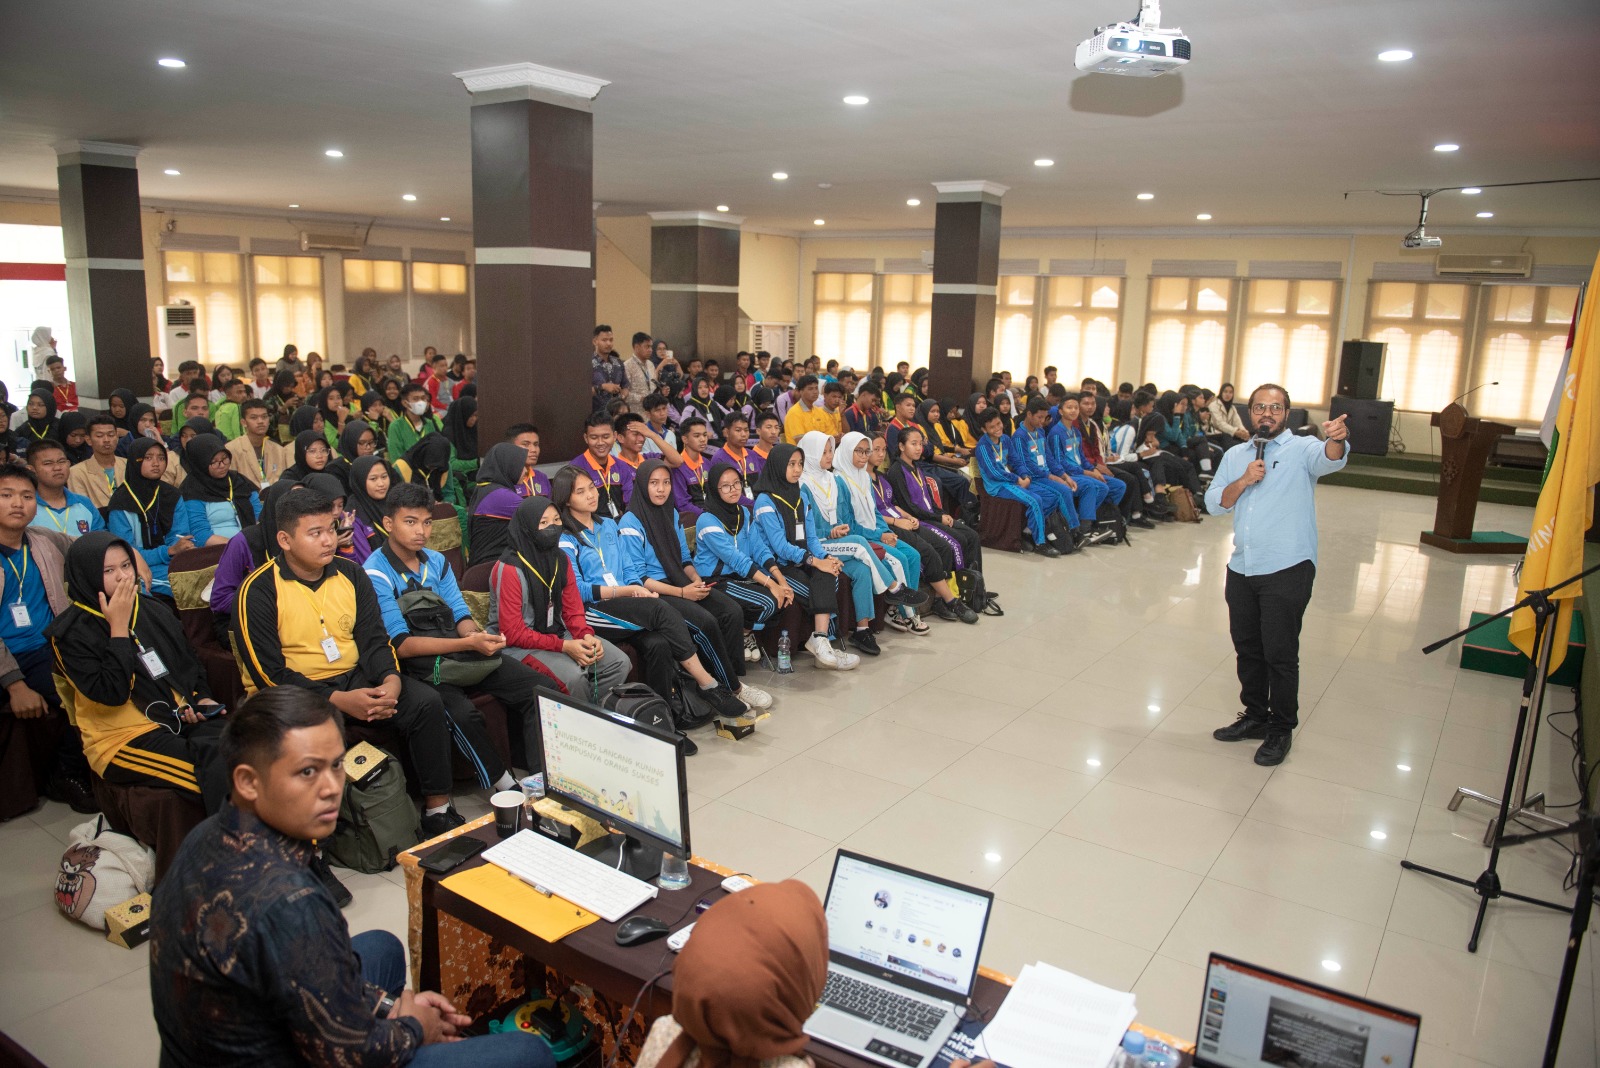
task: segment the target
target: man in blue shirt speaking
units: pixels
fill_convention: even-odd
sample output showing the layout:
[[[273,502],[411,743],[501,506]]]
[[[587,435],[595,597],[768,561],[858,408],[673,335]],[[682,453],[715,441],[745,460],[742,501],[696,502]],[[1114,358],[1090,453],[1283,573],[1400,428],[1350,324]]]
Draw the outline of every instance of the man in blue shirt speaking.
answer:
[[[1218,741],[1263,740],[1254,757],[1258,765],[1275,766],[1287,757],[1298,718],[1298,642],[1303,614],[1311,596],[1317,561],[1317,536],[1314,493],[1318,478],[1343,468],[1347,455],[1345,416],[1321,424],[1324,440],[1285,433],[1291,398],[1282,386],[1264,383],[1252,392],[1249,405],[1256,436],[1226,451],[1204,498],[1211,514],[1233,513],[1235,546],[1226,573],[1226,598],[1244,709],[1235,722],[1212,733]]]

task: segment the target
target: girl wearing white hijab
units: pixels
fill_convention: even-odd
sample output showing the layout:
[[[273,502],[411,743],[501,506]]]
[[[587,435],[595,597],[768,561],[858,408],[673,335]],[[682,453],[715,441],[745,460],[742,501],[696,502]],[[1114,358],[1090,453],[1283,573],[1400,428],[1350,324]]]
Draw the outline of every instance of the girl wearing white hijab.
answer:
[[[50,379],[45,362],[49,356],[57,355],[57,351],[51,328],[47,326],[38,326],[31,333],[31,363],[36,379]]]
[[[927,596],[911,588],[884,562],[880,561],[865,538],[850,533],[848,487],[842,478],[832,471],[833,443],[829,436],[820,431],[811,431],[802,436],[798,445],[804,457],[801,490],[818,537],[827,555],[840,560],[851,580],[857,626],[848,643],[867,655],[877,656],[882,652],[868,626],[874,614],[873,595],[879,592],[889,604],[917,608],[927,603]]]
[[[910,589],[919,589],[923,577],[921,556],[917,548],[891,530],[876,510],[868,465],[872,443],[860,432],[850,432],[843,436],[835,453],[834,473],[843,480],[847,489],[842,518],[850,527],[852,535],[859,536],[875,547],[881,546],[884,552],[883,563]],[[921,636],[929,633],[931,628],[912,610],[901,605],[886,616],[885,622],[896,629]]]

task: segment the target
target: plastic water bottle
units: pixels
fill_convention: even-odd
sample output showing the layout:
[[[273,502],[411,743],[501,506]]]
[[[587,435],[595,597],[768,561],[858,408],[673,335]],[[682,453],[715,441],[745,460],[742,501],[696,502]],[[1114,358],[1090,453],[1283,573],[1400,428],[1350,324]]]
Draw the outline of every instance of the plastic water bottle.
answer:
[[[782,630],[778,644],[777,661],[777,673],[792,673],[791,641],[787,630]]]
[[[1179,1064],[1179,1059],[1175,1051],[1164,1043],[1145,1035],[1141,1032],[1129,1029],[1125,1034],[1122,1044],[1121,1053],[1122,1063],[1132,1068],[1167,1068]]]

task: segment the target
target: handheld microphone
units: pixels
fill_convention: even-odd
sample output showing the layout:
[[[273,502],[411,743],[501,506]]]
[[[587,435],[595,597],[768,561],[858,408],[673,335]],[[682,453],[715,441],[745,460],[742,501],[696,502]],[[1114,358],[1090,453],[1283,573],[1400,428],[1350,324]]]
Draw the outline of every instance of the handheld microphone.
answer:
[[[1256,454],[1255,458],[1258,462],[1264,460],[1264,453],[1268,443],[1268,439],[1258,436],[1252,439],[1255,449]]]
[[[1499,385],[1499,381],[1488,381],[1471,388],[1451,401],[1451,404],[1457,403],[1478,390],[1490,386],[1495,386]]]

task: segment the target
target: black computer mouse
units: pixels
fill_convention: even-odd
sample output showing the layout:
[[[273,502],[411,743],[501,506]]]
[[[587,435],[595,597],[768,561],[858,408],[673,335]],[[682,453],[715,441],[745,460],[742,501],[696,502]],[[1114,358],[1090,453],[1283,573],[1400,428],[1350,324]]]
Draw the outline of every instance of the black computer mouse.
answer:
[[[645,943],[669,934],[669,927],[665,922],[654,918],[643,916],[633,916],[623,921],[618,927],[615,938],[618,945],[629,946]]]

